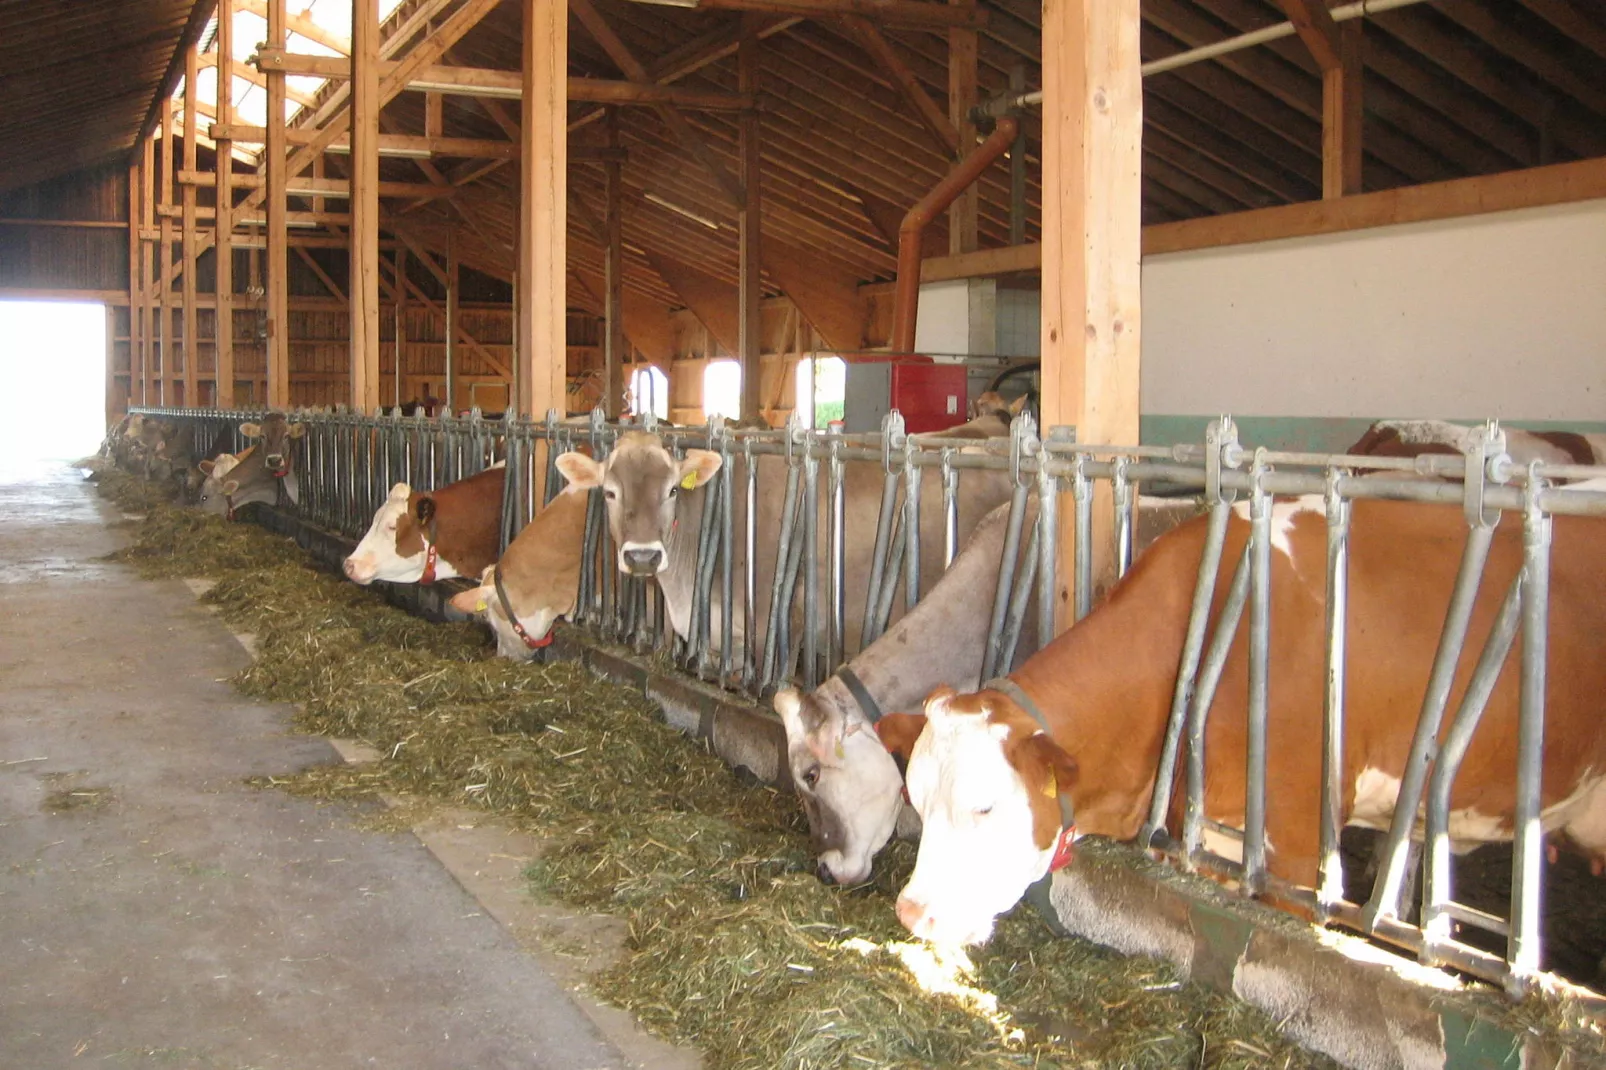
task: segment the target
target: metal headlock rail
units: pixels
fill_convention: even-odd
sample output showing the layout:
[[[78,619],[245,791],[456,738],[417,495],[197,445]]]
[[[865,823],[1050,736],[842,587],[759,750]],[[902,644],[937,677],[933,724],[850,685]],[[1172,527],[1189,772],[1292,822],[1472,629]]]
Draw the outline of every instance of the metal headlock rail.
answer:
[[[1309,907],[1322,922],[1342,924],[1416,953],[1421,960],[1500,982],[1515,996],[1531,985],[1540,965],[1541,797],[1551,516],[1606,516],[1606,488],[1556,488],[1557,480],[1606,479],[1606,467],[1511,463],[1498,424],[1486,424],[1464,456],[1370,457],[1247,449],[1228,416],[1210,424],[1204,444],[1157,447],[1077,444],[1064,428],[1039,438],[1029,417],[1016,418],[1009,438],[988,441],[909,435],[894,412],[878,434],[825,434],[802,428],[736,431],[716,417],[700,428],[607,424],[598,410],[586,420],[379,416],[307,411],[291,415],[309,428],[295,460],[306,520],[353,538],[360,537],[395,481],[431,490],[505,460],[504,547],[560,488],[555,457],[575,448],[604,459],[624,432],[654,431],[677,458],[688,448],[712,449],[723,461],[715,479],[679,499],[682,521],[698,520],[693,609],[687,636],[674,634],[655,584],[618,573],[602,493],[589,496],[576,623],[607,639],[672,657],[683,670],[757,698],[788,681],[812,688],[849,659],[845,547],[867,518],[844,514],[847,465],[880,465],[882,476],[859,647],[883,633],[900,598],[911,608],[928,587],[918,519],[927,469],[941,498],[944,568],[958,551],[961,478],[1004,478],[1009,514],[981,679],[1011,668],[1033,602],[1040,642],[1053,635],[1060,501],[1070,494],[1074,537],[1073,612],[1078,620],[1093,608],[1094,485],[1108,482],[1119,574],[1131,564],[1140,486],[1193,496],[1209,518],[1152,804],[1137,841],[1182,865],[1234,880],[1247,896],[1268,892]],[[1346,901],[1340,855],[1350,506],[1362,498],[1460,505],[1469,532],[1373,889],[1366,903]],[[1326,648],[1318,888],[1297,888],[1268,873],[1265,828],[1273,498],[1320,495],[1327,523]],[[1452,900],[1449,813],[1451,786],[1504,662],[1520,630],[1520,699],[1510,921]],[[1247,608],[1249,704],[1244,828],[1231,830],[1206,819],[1204,745],[1208,714]],[[1448,699],[1495,529],[1507,512],[1523,527],[1524,558],[1447,730]],[[786,472],[778,525],[760,534],[757,504],[760,459],[779,458]],[[1230,513],[1245,501],[1251,531],[1212,623]],[[1405,920],[1417,813],[1426,813],[1420,926]],[[143,408],[130,411],[224,429],[261,412]],[[1454,938],[1454,921],[1506,937],[1504,956]],[[1204,848],[1205,827],[1242,840],[1241,863]],[[1180,774],[1183,823],[1175,835],[1165,825]],[[767,591],[757,585],[761,565],[770,568]]]

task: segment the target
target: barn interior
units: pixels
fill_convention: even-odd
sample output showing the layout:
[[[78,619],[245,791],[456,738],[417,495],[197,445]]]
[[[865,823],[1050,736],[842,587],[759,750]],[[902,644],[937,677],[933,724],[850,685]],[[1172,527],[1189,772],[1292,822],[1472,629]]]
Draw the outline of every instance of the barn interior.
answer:
[[[467,0],[0,0],[0,302],[89,303],[103,339],[104,369],[93,400],[110,425],[132,410],[248,410],[588,415],[696,426],[717,415],[752,426],[876,431],[894,408],[913,432],[962,425],[987,393],[1025,401],[1040,427],[1073,429],[1077,441],[1166,447],[1203,442],[1208,424],[1228,412],[1248,445],[1340,453],[1378,419],[1431,417],[1592,436],[1606,431],[1606,8],[1591,0],[1140,0]],[[1577,924],[1579,973],[1599,968],[1595,913]],[[206,648],[195,674],[238,672],[237,651]],[[60,401],[63,382],[37,379],[20,404]],[[137,630],[136,594],[118,588],[118,627]],[[1596,877],[1574,858],[1566,876],[1581,901]],[[1078,568],[1070,541],[1058,550],[1062,576]],[[1115,552],[1100,541],[1093,569],[1102,577]],[[191,713],[221,699],[186,688]],[[96,535],[73,560],[109,549]]]

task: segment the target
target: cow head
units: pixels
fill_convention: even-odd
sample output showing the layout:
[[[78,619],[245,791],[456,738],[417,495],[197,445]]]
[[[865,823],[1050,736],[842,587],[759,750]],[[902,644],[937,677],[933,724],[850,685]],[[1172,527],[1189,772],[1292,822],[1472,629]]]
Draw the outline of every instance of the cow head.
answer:
[[[557,467],[571,483],[582,482],[603,486],[611,533],[618,548],[618,570],[634,576],[651,577],[666,571],[670,563],[669,547],[676,529],[679,495],[707,483],[718,471],[722,460],[716,452],[688,448],[683,459],[674,460],[657,435],[632,431],[620,438],[607,458],[602,462],[573,451],[557,458]]]
[[[926,701],[927,726],[914,747],[907,773],[910,800],[922,818],[923,828],[915,869],[897,901],[898,918],[915,936],[942,943],[979,944],[990,938],[996,917],[1014,907],[1030,885],[1049,871],[1059,843],[1062,819],[1057,793],[1070,790],[1077,776],[1076,763],[1016,704],[994,690],[959,696],[950,688],[939,688]]]
[[[240,462],[241,457],[225,453],[214,460],[202,460],[197,467],[204,476],[198,491],[196,505],[204,512],[214,515],[227,516],[230,510],[229,498],[239,490],[239,482],[229,477],[231,472]]]
[[[270,474],[281,478],[289,474],[292,460],[295,441],[305,435],[306,425],[298,422],[292,423],[281,413],[271,413],[259,424],[248,422],[240,424],[240,433],[247,439],[261,439],[260,447],[263,451],[263,461]]]
[[[369,530],[343,564],[345,574],[356,583],[367,586],[376,580],[400,583],[419,582],[426,571],[429,545],[427,538],[431,522],[436,514],[436,503],[432,494],[415,493],[406,482],[398,482],[375,514]],[[436,576],[443,579],[456,575],[447,562],[438,561]]]
[[[814,850],[818,859],[817,873],[822,882],[849,885],[868,880],[874,856],[892,836],[902,804],[903,779],[897,763],[880,736],[861,718],[846,716],[821,690],[803,696],[792,688],[776,693],[773,704],[787,731],[789,769],[809,822]],[[908,715],[892,714],[881,722],[889,726]]]

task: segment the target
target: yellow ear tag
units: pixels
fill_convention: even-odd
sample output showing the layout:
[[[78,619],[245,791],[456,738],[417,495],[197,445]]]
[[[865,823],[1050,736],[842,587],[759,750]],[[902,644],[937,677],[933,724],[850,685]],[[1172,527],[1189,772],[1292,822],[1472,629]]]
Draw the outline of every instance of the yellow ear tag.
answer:
[[[840,739],[836,743],[835,750],[836,757],[840,760],[845,758],[845,747]]]
[[[1057,797],[1057,783],[1055,779],[1051,777],[1049,781],[1044,784],[1043,793],[1048,797],[1052,799]]]
[[[690,490],[695,488],[696,484],[696,476],[695,472],[689,472],[683,478],[679,484],[682,489]]]
[[[486,601],[481,600],[476,603],[476,612],[485,612],[488,607]]]

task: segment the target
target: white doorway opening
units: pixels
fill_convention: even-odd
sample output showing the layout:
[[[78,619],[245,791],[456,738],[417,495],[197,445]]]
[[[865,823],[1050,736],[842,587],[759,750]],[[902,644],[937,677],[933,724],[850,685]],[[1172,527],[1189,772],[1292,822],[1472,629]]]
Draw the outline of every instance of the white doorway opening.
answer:
[[[0,301],[0,409],[0,479],[35,475],[94,452],[105,433],[107,336],[105,307],[101,304],[58,301]]]

